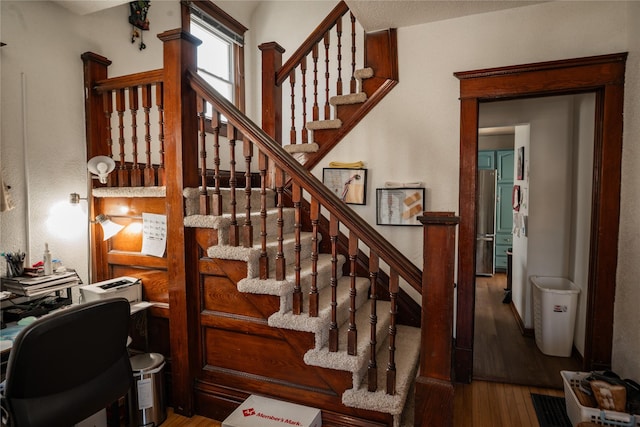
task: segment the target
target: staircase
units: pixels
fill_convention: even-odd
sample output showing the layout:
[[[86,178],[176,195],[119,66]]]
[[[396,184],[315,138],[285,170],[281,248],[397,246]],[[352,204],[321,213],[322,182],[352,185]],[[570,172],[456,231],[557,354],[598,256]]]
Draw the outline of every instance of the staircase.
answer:
[[[374,73],[373,68],[369,67],[363,69],[359,69],[354,72],[354,77],[357,82],[358,92],[342,95],[337,95],[330,98],[329,103],[335,110],[340,106],[356,106],[361,107],[366,102],[368,98],[367,94],[364,90],[363,80],[373,77]],[[319,151],[319,144],[313,141],[314,132],[326,130],[336,130],[341,128],[343,124],[340,118],[317,120],[306,123],[306,129],[311,132],[311,142],[304,144],[291,144],[283,146],[290,154],[301,153],[315,153]],[[339,113],[335,112],[333,117],[340,117]]]
[[[312,102],[307,105],[307,56],[316,76],[321,41],[327,53],[330,28],[341,29],[341,19],[349,10],[341,2],[281,68],[283,50],[274,43],[263,44],[263,115],[261,128],[221,96],[195,72],[195,40],[178,28],[158,35],[165,45],[163,69],[107,79],[108,59],[89,52],[84,54],[88,155],[121,153],[118,171],[108,183],[109,194],[91,197],[92,212],[119,216],[121,207],[128,207],[127,221],[141,222],[140,212],[167,214],[167,257],[150,257],[139,253],[139,236],[123,233],[109,243],[97,239],[93,229],[95,277],[101,281],[121,274],[141,276],[145,298],[156,303],[149,311],[154,348],[168,357],[168,381],[175,413],[223,419],[251,393],[321,408],[324,427],[402,426],[402,411],[414,398],[416,411],[410,410],[405,424],[444,427],[451,423],[453,388],[450,380],[451,364],[453,266],[456,218],[443,212],[424,217],[424,273],[309,172],[397,83],[397,55],[394,29],[364,35],[364,62],[352,61],[348,94],[342,87],[340,72],[320,86],[314,77]],[[136,138],[125,148],[125,99],[136,99],[142,93],[145,149],[138,151]],[[282,90],[288,80],[291,102],[289,145],[282,139]],[[152,137],[149,124],[153,104],[157,107],[158,141]],[[404,292],[399,281],[422,295],[422,307]],[[137,110],[131,107],[131,127],[135,136]],[[150,152],[161,152],[160,163],[152,163]],[[120,138],[113,135],[111,121],[117,121]],[[143,181],[132,184],[140,169],[144,169]],[[135,157],[143,150],[147,155],[146,163]],[[325,102],[319,101],[317,93],[325,93]],[[135,153],[129,163],[124,153]]]
[[[267,317],[269,327],[313,334],[313,347],[299,355],[306,365],[349,373],[352,387],[342,393],[341,402],[348,407],[391,414],[394,426],[412,424],[401,424],[401,417],[416,371],[420,349],[420,329],[409,326],[397,325],[394,345],[396,361],[389,362],[390,347],[388,331],[390,326],[391,308],[389,301],[373,301],[377,326],[374,339],[367,333],[359,333],[355,354],[348,354],[348,342],[351,296],[355,292],[356,315],[355,330],[369,332],[371,321],[370,279],[366,277],[344,276],[342,273],[346,258],[340,254],[334,259],[331,254],[318,253],[319,243],[312,232],[302,232],[296,237],[295,208],[283,208],[283,251],[287,273],[283,281],[275,279],[278,241],[274,236],[267,240],[269,272],[267,280],[260,278],[260,244],[249,247],[230,246],[228,240],[233,215],[227,211],[218,216],[197,214],[200,189],[186,189],[184,193],[187,210],[185,226],[211,229],[218,237],[218,244],[206,248],[207,256],[213,259],[246,262],[246,276],[237,281],[237,292],[256,295],[270,295],[279,298],[279,309]],[[320,311],[313,318],[307,311],[297,315],[293,310],[293,297],[298,275],[303,299],[302,307],[308,307],[313,286],[317,294]],[[331,291],[332,270],[339,272],[332,280],[336,280],[336,319],[339,332],[338,351],[329,351],[329,332],[332,320]],[[367,372],[372,359],[381,367],[394,366],[396,379],[395,394],[386,393],[386,376],[370,377]],[[269,190],[266,221],[268,235],[276,236],[278,217],[275,193]],[[253,203],[260,204],[260,189],[253,189],[251,196]],[[299,243],[299,269],[295,268],[297,239]],[[221,189],[223,199],[229,200],[229,189]],[[245,219],[243,214],[237,214],[236,221],[242,224]],[[376,351],[376,357],[370,357],[371,345]],[[256,228],[253,237],[256,242],[260,239]],[[237,190],[238,199],[242,198],[244,191]],[[209,198],[213,195],[213,189],[209,189]],[[414,419],[410,410],[409,419]]]

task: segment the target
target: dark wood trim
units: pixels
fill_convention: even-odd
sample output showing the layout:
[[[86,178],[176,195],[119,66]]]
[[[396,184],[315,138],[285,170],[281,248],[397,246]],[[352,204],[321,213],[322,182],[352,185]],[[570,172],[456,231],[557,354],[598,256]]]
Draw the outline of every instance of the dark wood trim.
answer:
[[[207,0],[181,0],[182,7],[182,22],[185,22],[184,14],[189,12],[189,8],[191,4],[207,14],[226,27],[239,35],[243,35],[248,29],[242,24],[211,1]],[[188,31],[190,28],[182,26],[184,30]]]
[[[195,37],[178,29],[165,32],[158,36],[164,43],[164,90],[166,126],[165,138],[166,144],[165,161],[168,174],[166,189],[167,227],[171,231],[171,238],[167,240],[167,253],[172,255],[167,259],[169,303],[169,329],[171,348],[174,410],[179,414],[191,416],[194,410],[193,383],[196,356],[197,331],[188,327],[197,323],[196,319],[198,307],[194,307],[192,295],[193,285],[198,278],[196,269],[190,267],[197,263],[197,246],[193,230],[186,230],[184,226],[184,198],[182,192],[182,188],[198,186],[199,178],[196,168],[184,168],[183,164],[197,164],[198,154],[197,146],[188,142],[197,140],[196,95],[190,90],[186,81],[187,70],[194,70],[196,66],[196,48],[199,42]]]
[[[414,426],[426,426],[451,427],[453,423],[453,413],[454,387],[452,381],[452,358],[454,281],[455,261],[455,237],[459,219],[451,212],[426,212],[419,219],[423,225],[424,246],[423,253],[422,306],[421,339],[421,348],[418,372],[415,384],[415,403]]]
[[[596,92],[596,103],[593,195],[589,278],[588,283],[589,290],[585,339],[584,369],[588,370],[611,366],[613,316],[619,227],[624,78],[627,53],[616,54],[454,73],[460,81],[461,117],[460,160],[460,218],[458,269],[458,299],[456,345],[456,379],[465,383],[471,380],[473,364],[473,348],[475,280],[475,232],[478,116],[480,102],[492,100]]]

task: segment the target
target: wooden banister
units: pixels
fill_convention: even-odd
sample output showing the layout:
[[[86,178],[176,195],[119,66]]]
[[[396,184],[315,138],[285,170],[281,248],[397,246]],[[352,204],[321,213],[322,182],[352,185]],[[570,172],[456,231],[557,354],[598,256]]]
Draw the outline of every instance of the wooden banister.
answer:
[[[99,93],[111,90],[117,90],[137,86],[141,86],[151,84],[162,83],[163,81],[164,69],[159,69],[146,72],[132,74],[96,81],[94,89]]]
[[[453,408],[454,388],[451,381],[452,375],[454,272],[456,228],[460,219],[449,212],[426,212],[419,219],[423,225],[424,233],[423,268],[426,273],[423,277],[422,296],[422,333],[420,362],[415,387],[415,408],[414,425],[428,427],[451,427],[453,423]]]
[[[336,5],[336,6],[292,55],[280,69],[277,73],[275,83],[279,86],[286,80],[289,75],[312,50],[317,43],[324,39],[325,35],[336,23],[343,15],[350,11],[344,0]]]
[[[361,241],[378,254],[381,260],[388,264],[390,268],[397,271],[403,279],[419,292],[421,291],[422,272],[396,248],[392,246],[369,224],[357,215],[321,182],[299,163],[294,159],[271,137],[210,86],[206,81],[191,70],[187,70],[187,78],[191,86],[198,96],[203,98],[214,105],[242,134],[251,140],[295,182],[299,184],[311,197],[316,199],[345,226],[356,234]]]

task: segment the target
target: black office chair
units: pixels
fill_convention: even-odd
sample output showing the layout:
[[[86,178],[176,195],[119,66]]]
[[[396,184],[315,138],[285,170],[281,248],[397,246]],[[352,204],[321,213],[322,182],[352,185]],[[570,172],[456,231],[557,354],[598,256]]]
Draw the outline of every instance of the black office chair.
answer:
[[[130,305],[125,298],[114,298],[73,306],[37,320],[19,333],[15,340],[9,356],[2,405],[9,418],[9,425],[16,427],[69,427],[91,416],[126,394],[133,382],[132,371],[126,346],[130,313]]]

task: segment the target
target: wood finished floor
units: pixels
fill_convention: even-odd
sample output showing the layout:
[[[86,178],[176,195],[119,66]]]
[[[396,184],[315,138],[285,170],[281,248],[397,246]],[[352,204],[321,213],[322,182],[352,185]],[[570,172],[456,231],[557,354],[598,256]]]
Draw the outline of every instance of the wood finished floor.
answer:
[[[505,274],[499,274],[489,278],[479,277],[476,286],[476,332],[474,344],[474,381],[470,384],[455,384],[454,427],[539,427],[530,393],[564,396],[559,370],[580,370],[579,362],[573,359],[546,356],[537,349],[534,339],[522,336],[508,304],[502,304],[506,282]],[[169,407],[167,420],[161,425],[165,427],[221,427],[221,422],[198,416],[190,418],[177,415]]]
[[[472,384],[456,384],[455,389],[454,412],[454,427],[540,427],[537,419],[530,395],[532,393],[560,396],[564,395],[562,391],[556,390],[483,381],[473,381]],[[175,414],[169,407],[167,420],[163,423],[161,427],[221,427],[221,422],[198,416],[188,418]]]
[[[506,274],[497,274],[492,277],[476,277],[475,333],[474,338],[474,379],[479,379],[507,383],[561,389],[563,388],[560,370],[581,371],[581,362],[574,358],[547,356],[538,349],[533,337],[522,336],[509,304],[502,303],[506,281]]]

